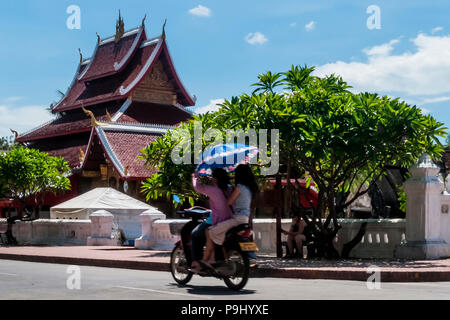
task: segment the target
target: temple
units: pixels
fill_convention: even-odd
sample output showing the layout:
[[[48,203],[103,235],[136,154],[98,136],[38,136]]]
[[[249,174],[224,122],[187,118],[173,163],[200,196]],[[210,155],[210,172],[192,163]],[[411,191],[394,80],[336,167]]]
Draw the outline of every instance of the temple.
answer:
[[[95,187],[110,186],[135,197],[142,198],[140,191],[140,182],[151,176],[154,171],[137,158],[141,149],[178,124],[189,119],[192,115],[185,107],[194,106],[196,98],[188,93],[177,74],[166,43],[165,24],[162,33],[159,37],[148,39],[146,33],[144,19],[139,27],[126,31],[119,12],[115,35],[104,39],[97,35],[97,44],[92,57],[84,59],[80,53],[80,61],[73,79],[66,93],[57,104],[51,106],[51,112],[55,115],[55,119],[17,137],[16,141],[54,156],[64,157],[72,168],[71,180],[72,190],[61,196],[55,197],[50,195],[46,198],[44,206],[51,206],[83,193]]]

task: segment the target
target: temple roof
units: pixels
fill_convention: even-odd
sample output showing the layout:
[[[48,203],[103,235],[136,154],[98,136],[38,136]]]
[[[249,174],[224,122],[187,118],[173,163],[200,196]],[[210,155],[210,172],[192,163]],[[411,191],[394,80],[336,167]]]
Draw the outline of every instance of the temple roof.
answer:
[[[113,37],[102,40],[98,42],[92,58],[84,71],[79,74],[77,78],[79,80],[88,81],[108,76],[122,71],[128,64],[140,46],[141,42],[146,40],[145,28],[140,27],[124,34],[118,43],[115,42]]]
[[[147,178],[156,172],[156,168],[151,168],[145,164],[144,160],[137,160],[141,150],[159,137],[173,127],[169,126],[157,126],[147,125],[107,123],[93,128],[87,151],[86,152],[86,157],[80,167],[82,169],[84,168],[89,159],[90,151],[96,138],[100,141],[103,150],[105,155],[120,175],[123,180],[142,180]]]
[[[164,105],[145,102],[137,102],[129,100],[120,100],[89,107],[98,122],[122,124],[120,123],[162,125],[166,125],[173,126],[190,118],[191,114],[186,110],[179,106]],[[63,115],[32,130],[19,136],[17,142],[27,142],[59,136],[66,136],[83,132],[90,132],[92,127],[90,117],[84,113],[81,109],[69,110]],[[109,112],[112,122],[108,117],[105,111]]]
[[[26,142],[53,137],[79,133],[82,132],[91,132],[91,119],[81,110],[73,110],[28,132],[20,135],[17,139],[18,142]],[[95,116],[100,121],[108,121],[108,118],[106,114],[106,109],[113,116],[119,109],[122,101],[118,101],[116,102],[98,105],[91,109]]]
[[[78,134],[71,136],[71,139],[67,139],[66,137],[59,137],[51,139],[43,139],[35,141],[31,144],[31,147],[47,153],[52,156],[59,157],[63,157],[68,163],[71,168],[75,168],[80,166],[80,148],[84,153],[87,149],[89,138],[89,132]]]
[[[98,43],[93,56],[89,59],[84,61],[78,66],[74,79],[65,95],[52,110],[53,113],[74,109],[114,100],[127,98],[131,93],[151,71],[158,59],[164,59],[168,66],[167,70],[171,75],[171,80],[174,84],[177,95],[178,103],[183,106],[195,106],[195,97],[189,95],[178,77],[166,43],[165,34],[147,41],[144,28],[140,27],[125,33],[119,42],[115,43],[114,38],[103,39]]]

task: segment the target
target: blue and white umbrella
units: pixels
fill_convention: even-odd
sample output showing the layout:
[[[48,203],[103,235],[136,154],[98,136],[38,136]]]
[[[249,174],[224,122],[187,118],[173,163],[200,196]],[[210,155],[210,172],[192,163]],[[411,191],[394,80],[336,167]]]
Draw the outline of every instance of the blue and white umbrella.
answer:
[[[213,171],[217,168],[223,168],[228,172],[232,172],[241,164],[246,164],[256,157],[259,151],[257,147],[236,143],[230,144],[222,144],[207,148],[202,155],[202,159],[196,170],[201,175],[211,176]]]

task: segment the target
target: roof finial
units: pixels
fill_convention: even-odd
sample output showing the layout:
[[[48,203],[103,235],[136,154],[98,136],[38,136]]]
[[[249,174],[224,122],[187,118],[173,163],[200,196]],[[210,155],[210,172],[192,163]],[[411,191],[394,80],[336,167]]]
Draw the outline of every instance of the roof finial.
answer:
[[[78,48],[79,53],[80,57],[80,65],[83,61],[83,56],[80,48]]]
[[[167,22],[167,18],[166,18],[164,23],[163,26],[162,37],[164,40],[166,36],[165,31],[165,27]]]
[[[14,137],[14,143],[16,143],[16,141],[19,136],[18,132],[12,129],[9,130],[14,134],[15,139]]]
[[[98,44],[100,44],[101,40],[101,39],[100,35],[96,32],[97,40]]]
[[[106,115],[109,122],[113,122],[112,118],[109,112],[108,111],[107,107],[106,109]]]
[[[83,162],[85,158],[85,154],[83,150],[82,149],[82,148],[79,149],[80,153],[79,162],[81,163]]]
[[[91,117],[91,126],[94,127],[100,126],[103,125],[96,120],[94,115],[93,112],[84,108],[84,104],[82,104],[82,109],[86,115],[87,115]]]
[[[116,23],[116,28],[115,41],[116,43],[119,42],[123,35],[125,31],[124,30],[124,22],[121,16],[120,9],[119,12],[119,17]]]
[[[144,29],[145,27],[145,22],[147,14],[146,16],[146,13],[142,21],[141,28]]]

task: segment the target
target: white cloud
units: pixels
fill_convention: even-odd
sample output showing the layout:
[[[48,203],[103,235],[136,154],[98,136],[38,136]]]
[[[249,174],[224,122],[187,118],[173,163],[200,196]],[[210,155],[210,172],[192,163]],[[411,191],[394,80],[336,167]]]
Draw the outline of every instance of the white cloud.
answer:
[[[388,92],[413,96],[428,96],[429,99],[433,95],[445,95],[450,94],[450,36],[432,36],[424,34],[418,34],[416,38],[411,40],[415,46],[414,52],[406,51],[399,54],[391,54],[393,46],[400,40],[394,40],[384,44],[363,50],[367,57],[367,62],[349,62],[339,61],[319,66],[314,74],[321,76],[333,73],[338,74],[358,91]]]
[[[429,104],[442,102],[449,101],[450,99],[450,97],[448,96],[441,96],[443,97],[426,98],[421,101],[421,104]]]
[[[265,37],[265,35],[259,32],[254,32],[256,33],[249,33],[245,38],[246,42],[253,45],[258,44],[263,44],[269,40]]]
[[[47,111],[45,106],[32,105],[24,106],[17,107],[9,105],[0,105],[0,137],[12,135],[10,128],[16,130],[21,134],[48,121],[54,117]]]
[[[196,108],[194,110],[196,114],[202,114],[208,112],[214,112],[218,110],[219,108],[218,104],[224,103],[225,99],[213,99],[215,100],[210,100],[210,102],[208,105]]]
[[[307,24],[305,26],[306,31],[311,31],[315,29],[316,23],[315,21],[312,21]]]
[[[431,33],[434,34],[438,32],[443,30],[443,27],[436,27],[432,29]]]
[[[208,8],[201,5],[198,5],[198,6],[189,10],[189,13],[193,15],[204,17],[210,17],[211,15],[211,10]]]
[[[389,42],[378,46],[374,46],[370,48],[363,49],[363,51],[370,59],[370,56],[385,56],[389,54],[393,49],[393,45],[398,43],[400,41],[396,39],[394,39]]]
[[[298,24],[295,22],[291,23],[289,25],[290,27],[294,27]]]

